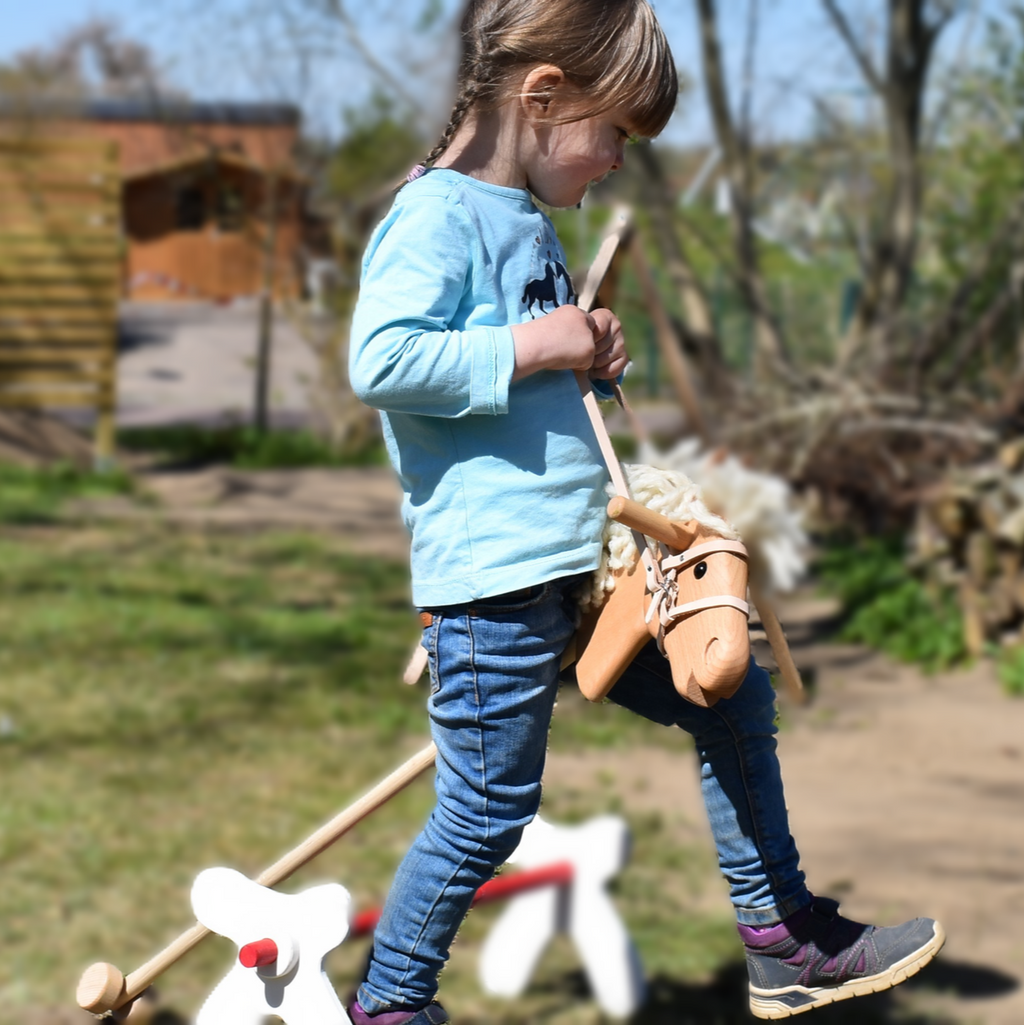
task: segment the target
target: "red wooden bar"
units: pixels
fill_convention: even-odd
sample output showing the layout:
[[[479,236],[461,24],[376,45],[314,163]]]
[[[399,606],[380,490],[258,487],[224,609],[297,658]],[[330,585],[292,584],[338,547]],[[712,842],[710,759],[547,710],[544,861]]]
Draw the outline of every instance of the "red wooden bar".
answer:
[[[509,898],[517,894],[548,886],[564,886],[572,882],[574,871],[571,862],[558,862],[541,868],[499,876],[481,886],[474,897],[473,906]],[[349,938],[355,938],[367,935],[373,932],[381,916],[381,909],[377,908],[358,913],[354,918],[350,927]]]

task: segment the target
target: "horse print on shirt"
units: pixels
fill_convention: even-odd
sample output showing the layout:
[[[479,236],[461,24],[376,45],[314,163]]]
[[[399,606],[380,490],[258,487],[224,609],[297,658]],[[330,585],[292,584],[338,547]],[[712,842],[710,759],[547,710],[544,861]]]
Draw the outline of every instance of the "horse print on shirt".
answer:
[[[575,294],[572,282],[567,270],[561,262],[553,257],[548,249],[543,278],[532,279],[526,286],[521,301],[526,304],[532,320],[537,318],[533,306],[536,303],[541,315],[547,312],[546,304],[550,304],[552,309],[575,302]],[[564,297],[560,300],[558,287],[559,281],[565,282]]]

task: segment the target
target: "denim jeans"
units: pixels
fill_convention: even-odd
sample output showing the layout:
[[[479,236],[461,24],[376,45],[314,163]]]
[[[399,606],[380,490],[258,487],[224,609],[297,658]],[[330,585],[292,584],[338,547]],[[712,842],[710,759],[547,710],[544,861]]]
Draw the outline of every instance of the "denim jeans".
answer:
[[[436,807],[399,867],[376,931],[367,977],[357,994],[361,1006],[372,1015],[390,1007],[426,1005],[436,994],[438,974],[477,889],[507,860],[539,807],[549,727],[558,687],[560,655],[575,630],[577,577],[569,577],[505,596],[435,610],[422,640],[429,654],[431,731],[437,747]],[[656,722],[681,727],[693,735],[701,767],[702,790],[721,864],[741,924],[770,925],[810,902],[790,833],[775,751],[774,696],[767,673],[753,664],[738,693],[707,710],[685,701],[674,689],[667,662],[653,643],[647,646],[611,692],[610,699]]]

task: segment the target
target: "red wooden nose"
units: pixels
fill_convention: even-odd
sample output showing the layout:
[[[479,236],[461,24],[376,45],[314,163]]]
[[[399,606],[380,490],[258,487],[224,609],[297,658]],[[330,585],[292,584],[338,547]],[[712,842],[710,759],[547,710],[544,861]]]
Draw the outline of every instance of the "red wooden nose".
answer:
[[[240,963],[247,968],[261,967],[274,963],[278,957],[278,945],[271,939],[265,938],[242,946],[239,952]]]

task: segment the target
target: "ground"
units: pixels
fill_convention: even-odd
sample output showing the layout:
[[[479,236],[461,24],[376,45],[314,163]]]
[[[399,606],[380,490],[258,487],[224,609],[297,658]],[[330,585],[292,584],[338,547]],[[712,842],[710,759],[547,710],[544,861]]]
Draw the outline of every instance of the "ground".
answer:
[[[1017,1025],[1024,1020],[1024,991],[1019,986],[1024,943],[1024,701],[1005,696],[989,663],[932,677],[861,648],[821,641],[833,609],[807,589],[781,606],[799,669],[813,685],[805,706],[781,703],[780,749],[791,819],[811,889],[842,899],[844,912],[861,920],[890,925],[919,914],[940,919],[948,930],[948,943],[936,966],[909,987],[913,1011],[951,1022]],[[172,521],[240,528],[294,523],[338,532],[360,550],[401,551],[406,539],[394,510],[395,486],[387,471],[373,469],[252,474],[221,470],[154,475],[151,484],[161,503],[154,508],[104,500],[106,515],[158,515]],[[587,790],[600,778],[611,803],[657,814],[688,843],[711,845],[691,757],[659,748],[551,755],[545,782],[552,794]],[[704,908],[725,904],[725,891],[708,859],[702,859],[703,883],[692,890]],[[772,664],[763,641],[756,646],[763,664]],[[569,693],[562,704],[583,701]]]
[[[254,369],[258,335],[258,307],[254,301],[241,300],[228,305],[201,303],[123,303],[120,316],[121,350],[118,367],[118,423],[122,426],[147,426],[171,422],[212,423],[226,419],[246,419],[253,405]],[[291,317],[278,311],[274,324],[269,397],[271,410],[277,422],[301,422],[309,407],[308,384],[316,372],[317,360]]]

